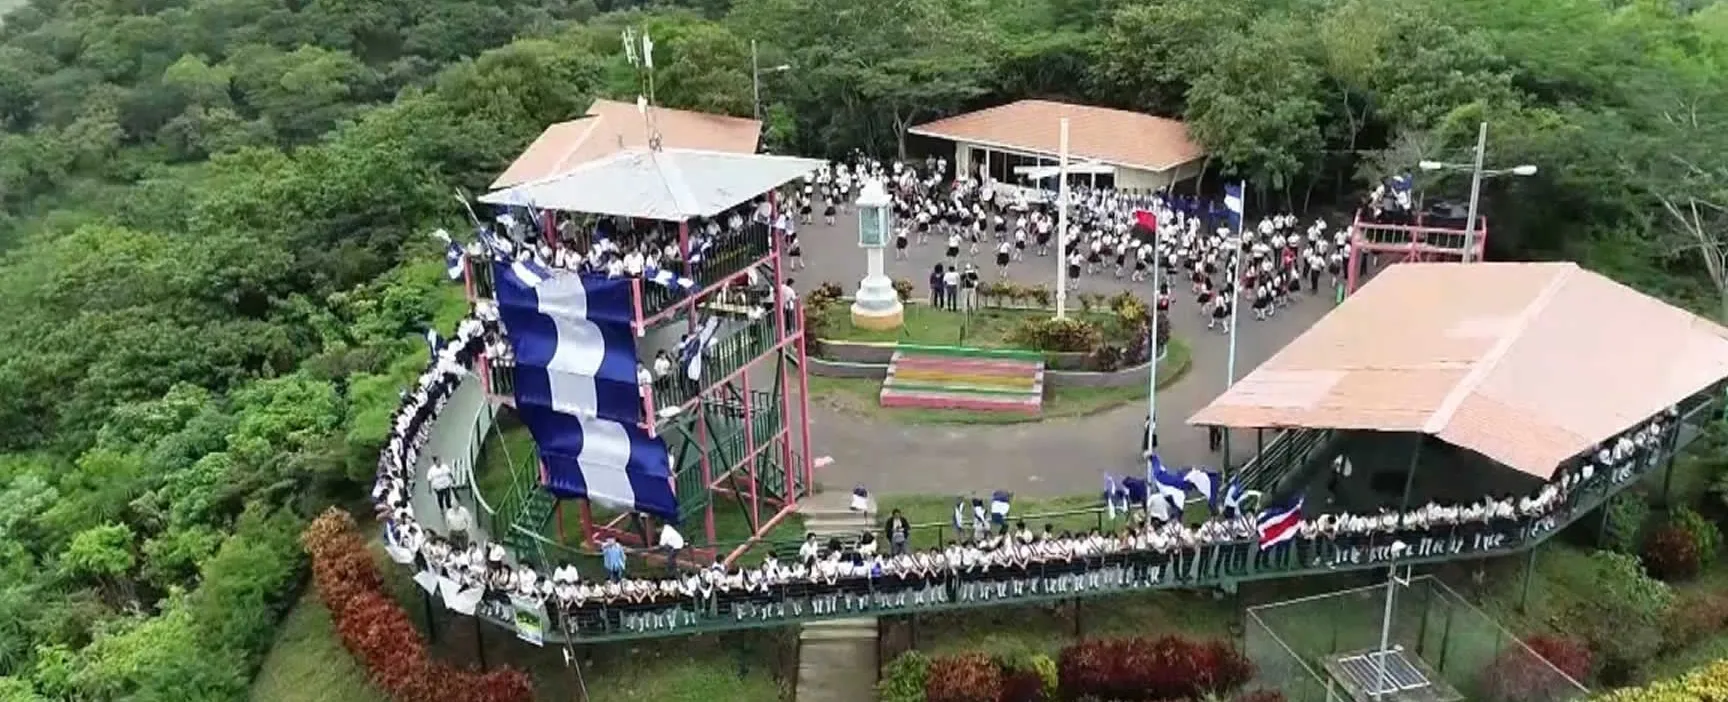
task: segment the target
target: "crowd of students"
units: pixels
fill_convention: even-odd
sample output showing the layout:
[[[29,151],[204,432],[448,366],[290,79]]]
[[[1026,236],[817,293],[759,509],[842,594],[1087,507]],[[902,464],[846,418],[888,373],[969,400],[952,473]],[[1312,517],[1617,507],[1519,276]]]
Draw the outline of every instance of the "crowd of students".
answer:
[[[1578,464],[1528,496],[1490,498],[1466,505],[1429,505],[1403,512],[1299,514],[1293,538],[1268,550],[1259,549],[1255,515],[1227,507],[1198,524],[1152,518],[1142,509],[1129,509],[1112,529],[1069,533],[1046,525],[1040,531],[998,509],[973,517],[990,523],[955,524],[954,540],[943,546],[913,547],[903,516],[891,515],[881,541],[870,532],[851,539],[809,537],[785,562],[772,555],[758,565],[744,568],[713,566],[657,577],[629,575],[623,565],[623,549],[614,542],[607,544],[608,578],[588,580],[570,563],[544,574],[465,524],[449,524],[452,511],[465,509],[458,500],[431,521],[415,513],[414,483],[434,477],[439,458],[420,459],[439,412],[496,326],[476,311],[437,352],[414,386],[406,390],[380,461],[373,495],[391,553],[407,564],[493,599],[513,597],[540,603],[575,635],[626,628],[683,626],[707,617],[801,616],[806,609],[814,613],[1068,592],[1100,587],[1138,587],[1203,580],[1203,567],[1226,567],[1296,553],[1301,566],[1323,566],[1379,558],[1372,550],[1404,546],[1425,554],[1429,543],[1448,539],[1451,551],[1509,546],[1505,539],[1471,540],[1486,534],[1516,539],[1569,509],[1578,493],[1624,482],[1651,465],[1679,427],[1674,410],[1603,445]]]

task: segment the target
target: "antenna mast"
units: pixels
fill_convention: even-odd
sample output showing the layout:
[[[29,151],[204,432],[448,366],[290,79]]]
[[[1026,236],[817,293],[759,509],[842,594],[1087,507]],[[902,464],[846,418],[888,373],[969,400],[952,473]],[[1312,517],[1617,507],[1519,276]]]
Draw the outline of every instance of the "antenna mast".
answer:
[[[654,151],[660,151],[662,147],[662,137],[657,124],[654,81],[653,49],[654,45],[646,30],[641,33],[639,48],[637,35],[632,29],[626,28],[623,33],[623,44],[630,64],[641,72],[639,76],[639,85],[645,89],[646,95],[639,95],[637,102],[639,110],[644,116],[649,148]]]

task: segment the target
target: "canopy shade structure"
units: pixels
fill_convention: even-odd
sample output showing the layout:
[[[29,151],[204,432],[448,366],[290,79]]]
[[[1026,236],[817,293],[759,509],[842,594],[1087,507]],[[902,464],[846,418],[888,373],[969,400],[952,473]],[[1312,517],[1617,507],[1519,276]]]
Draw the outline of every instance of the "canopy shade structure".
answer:
[[[1551,478],[1559,464],[1728,377],[1728,329],[1570,263],[1401,263],[1391,266],[1301,336],[1193,416],[1190,424],[1245,428],[1284,427],[1424,433],[1539,478]]]
[[[623,149],[648,147],[650,133],[643,110],[638,104],[596,99],[583,117],[550,125],[489,187],[495,190],[550,177]],[[757,150],[762,125],[756,120],[657,107],[654,111],[654,131],[662,137],[662,147],[751,154]]]
[[[1164,171],[1205,157],[1204,150],[1193,140],[1184,122],[1122,110],[1029,99],[918,125],[907,130],[911,134],[979,145],[999,149],[1053,157],[1060,152],[1058,122],[1065,117],[1072,121],[1070,153],[1073,157],[1123,167]]]
[[[792,180],[809,175],[824,164],[818,160],[793,157],[743,154],[668,148],[663,150],[628,149],[588,162],[562,174],[495,191],[479,198],[483,203],[678,222],[717,215]]]

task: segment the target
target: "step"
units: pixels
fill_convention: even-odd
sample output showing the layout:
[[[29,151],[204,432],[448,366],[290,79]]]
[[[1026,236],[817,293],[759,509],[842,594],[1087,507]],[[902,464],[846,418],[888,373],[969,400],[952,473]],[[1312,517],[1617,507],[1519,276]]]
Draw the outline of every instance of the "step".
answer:
[[[1043,369],[1043,361],[919,355],[896,352],[892,360],[894,366],[951,369],[958,368],[999,370],[1003,372],[1031,372]]]
[[[937,409],[954,409],[974,411],[999,411],[1035,414],[1040,413],[1042,397],[1037,395],[1017,396],[988,396],[926,391],[905,391],[885,387],[880,396],[881,407]]]
[[[1015,397],[1042,394],[1041,382],[1017,387],[1010,385],[984,385],[962,382],[949,382],[914,380],[903,380],[891,377],[884,381],[884,389],[890,388],[906,392],[927,392],[948,393],[987,396],[1002,396]]]
[[[941,370],[921,368],[890,367],[885,376],[891,378],[902,378],[911,381],[921,381],[932,382],[951,381],[982,386],[1030,386],[1043,378],[1042,372],[1006,374],[990,373],[975,373],[962,370]]]
[[[800,629],[799,660],[795,697],[797,702],[874,702],[878,663],[878,645],[876,619],[863,618],[806,624]]]

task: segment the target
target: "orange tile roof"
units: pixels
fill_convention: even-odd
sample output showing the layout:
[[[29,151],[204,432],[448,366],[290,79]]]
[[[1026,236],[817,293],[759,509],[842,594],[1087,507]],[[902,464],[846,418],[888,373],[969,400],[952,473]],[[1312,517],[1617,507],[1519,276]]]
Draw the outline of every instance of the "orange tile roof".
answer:
[[[1070,158],[1094,160],[1108,164],[1157,171],[1165,170],[1204,157],[1204,151],[1191,137],[1185,124],[1176,120],[1121,110],[1040,100],[1022,100],[1017,102],[948,118],[912,127],[909,133],[1053,156],[1060,151],[1060,118],[1070,118]]]
[[[1294,427],[1423,432],[1537,477],[1549,478],[1561,462],[1728,377],[1728,329],[1570,263],[1404,263],[1391,266],[1302,335],[1189,419],[1190,424],[1238,427]]]
[[[565,173],[576,166],[628,148],[642,148],[648,145],[646,122],[635,104],[600,99],[595,101],[583,117],[551,125],[490,185],[496,190]],[[656,107],[655,116],[664,148],[673,148],[751,154],[756,153],[761,125],[757,120]]]

